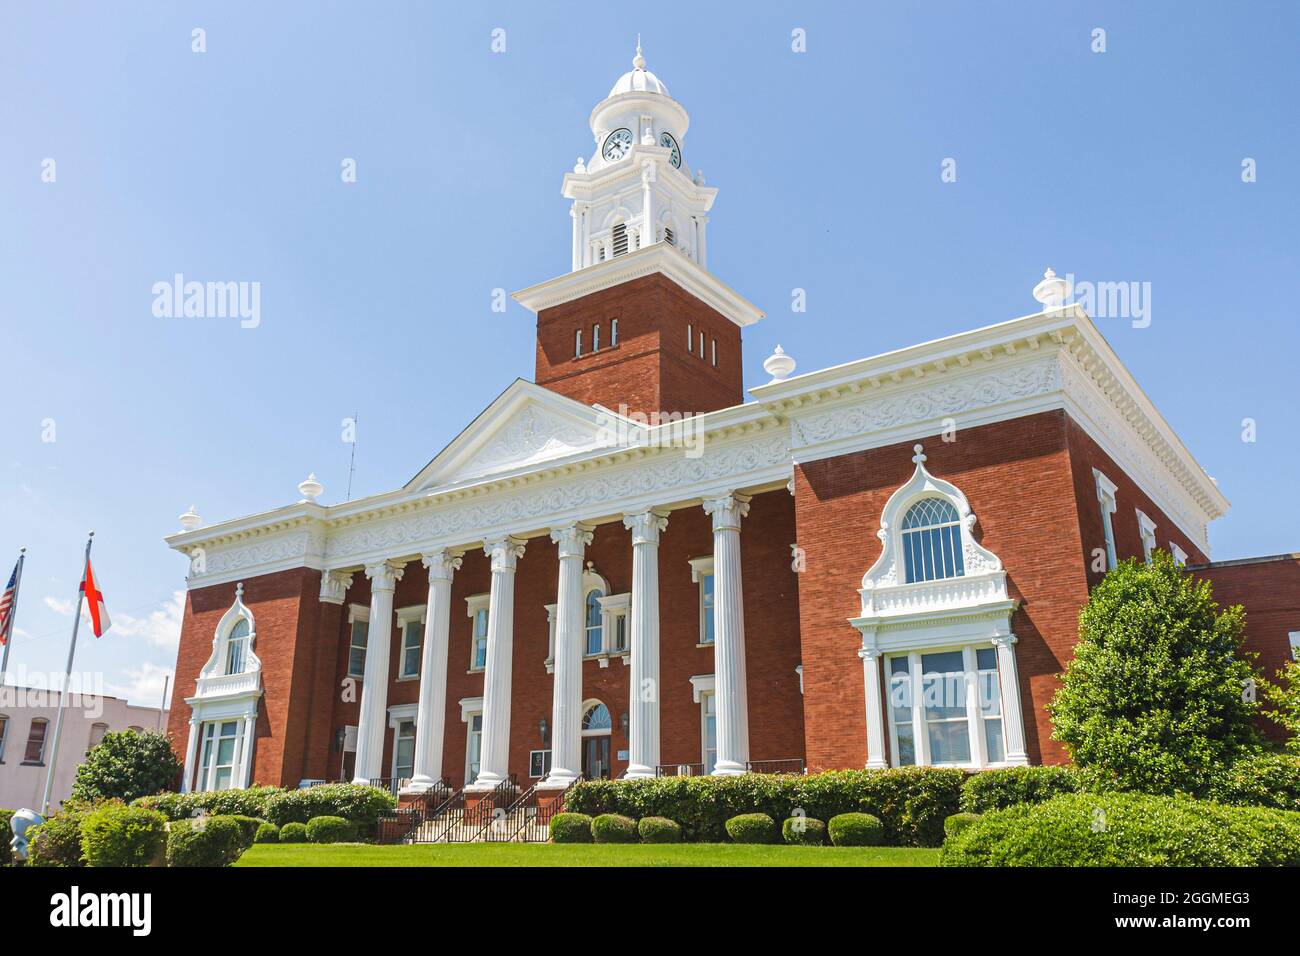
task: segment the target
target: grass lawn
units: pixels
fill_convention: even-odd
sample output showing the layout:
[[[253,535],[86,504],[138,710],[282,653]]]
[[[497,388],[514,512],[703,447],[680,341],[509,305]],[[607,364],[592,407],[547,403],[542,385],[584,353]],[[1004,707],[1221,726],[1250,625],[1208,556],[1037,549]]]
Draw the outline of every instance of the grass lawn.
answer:
[[[573,845],[489,843],[485,844],[431,844],[397,845],[343,844],[327,845],[254,845],[235,865],[263,867],[574,866],[855,866],[937,866],[938,849],[881,847],[872,848],[813,847],[721,844],[635,845]]]

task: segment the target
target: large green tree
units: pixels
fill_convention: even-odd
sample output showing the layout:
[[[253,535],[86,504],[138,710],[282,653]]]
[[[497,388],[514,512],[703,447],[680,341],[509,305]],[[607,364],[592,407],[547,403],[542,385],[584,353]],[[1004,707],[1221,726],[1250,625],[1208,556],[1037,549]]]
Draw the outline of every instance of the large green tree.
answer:
[[[1272,708],[1266,711],[1267,716],[1288,732],[1288,737],[1285,746],[1289,752],[1300,755],[1300,661],[1290,660],[1277,673],[1278,682],[1264,685],[1264,696]]]
[[[1109,572],[1093,591],[1079,618],[1080,640],[1062,678],[1063,685],[1049,706],[1056,739],[1065,743],[1076,764],[1112,775],[1118,787],[1157,794],[1203,793],[1218,773],[1259,744],[1253,721],[1259,711],[1253,665],[1240,654],[1245,615],[1240,605],[1221,610],[1213,600],[1211,585],[1182,570],[1165,551],[1155,551],[1150,565],[1132,558]]]
[[[129,731],[105,734],[102,741],[88,752],[85,760],[78,768],[71,796],[77,800],[89,801],[106,798],[116,798],[129,802],[138,797],[156,794],[173,788],[183,769],[166,735],[150,732],[140,733]]]

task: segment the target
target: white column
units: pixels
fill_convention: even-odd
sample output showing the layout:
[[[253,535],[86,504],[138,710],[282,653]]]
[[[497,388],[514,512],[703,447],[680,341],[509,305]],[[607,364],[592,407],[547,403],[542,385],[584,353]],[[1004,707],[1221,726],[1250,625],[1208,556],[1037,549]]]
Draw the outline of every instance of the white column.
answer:
[[[698,217],[698,263],[703,268],[707,268],[706,226],[709,221],[709,217],[705,216]]]
[[[185,793],[191,792],[194,788],[195,765],[201,722],[197,717],[190,717],[184,768],[184,775],[180,792]]]
[[[481,744],[480,773],[467,790],[490,790],[509,777],[509,742],[511,706],[514,595],[514,578],[518,558],[523,555],[525,544],[523,540],[508,536],[488,543],[484,551],[491,559],[491,578],[487,654],[484,678],[482,739]]]
[[[551,540],[558,545],[559,567],[557,607],[555,631],[553,701],[551,725],[551,769],[544,785],[548,788],[565,788],[581,774],[582,643],[584,636],[585,610],[582,585],[583,560],[586,546],[592,539],[592,531],[579,523],[551,531]]]
[[[993,642],[997,653],[998,671],[1002,697],[1004,742],[1007,764],[1028,765],[1029,761],[1026,748],[1016,656],[1014,648],[1017,638],[1013,633],[994,637]]]
[[[630,744],[629,765],[625,776],[630,779],[653,778],[660,762],[659,613],[658,552],[660,534],[667,526],[667,516],[657,511],[624,516],[624,525],[632,531],[633,561],[630,631],[630,707],[629,730]]]
[[[462,557],[445,550],[422,555],[422,562],[428,573],[428,590],[422,651],[419,692],[416,719],[416,738],[412,780],[403,792],[423,792],[433,787],[441,778],[445,725],[451,593],[453,573],[461,566]]]
[[[569,209],[572,221],[572,270],[576,271],[581,268],[581,231],[580,214],[576,203]]]
[[[641,178],[643,191],[643,224],[645,233],[648,237],[648,244],[656,241],[656,223],[653,205],[653,184],[656,180],[655,166],[652,160],[645,160],[642,164]]]
[[[358,729],[354,782],[364,784],[375,778],[383,777],[382,758],[387,719],[387,704],[391,635],[393,620],[393,595],[396,583],[403,575],[402,564],[388,561],[366,566],[365,573],[372,583],[367,644]]]
[[[241,765],[238,778],[245,789],[251,786],[253,759],[256,731],[256,711],[245,716],[243,723]]]
[[[739,535],[741,520],[749,511],[749,496],[728,494],[704,502],[704,509],[713,519],[714,545],[715,684],[716,702],[717,760],[714,775],[734,775],[746,772],[749,755],[749,742],[741,560]]]
[[[863,662],[865,691],[867,743],[867,760],[865,766],[869,769],[878,769],[887,767],[885,756],[885,717],[881,692],[881,652],[877,649],[864,647],[857,652]]]

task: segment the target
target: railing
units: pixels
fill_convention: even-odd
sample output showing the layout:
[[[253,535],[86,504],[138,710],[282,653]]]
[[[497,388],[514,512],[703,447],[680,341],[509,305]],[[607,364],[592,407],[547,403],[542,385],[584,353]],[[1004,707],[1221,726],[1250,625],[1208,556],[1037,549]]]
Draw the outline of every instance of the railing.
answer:
[[[666,764],[656,766],[656,777],[701,776],[706,775],[704,763],[682,763],[680,764]]]
[[[433,842],[475,842],[483,839],[488,827],[498,818],[498,810],[502,813],[515,801],[518,790],[515,776],[511,775],[478,800],[473,807],[467,807],[464,789],[453,796],[442,815],[447,821]]]
[[[561,791],[552,788],[541,791],[550,797],[545,803],[539,802],[539,784],[535,785],[513,802],[503,815],[496,816],[484,832],[483,839],[488,842],[529,842],[544,843],[550,840],[550,821],[555,814],[562,811],[565,793],[582,777],[578,777]]]
[[[1008,599],[1005,572],[998,570],[933,581],[863,588],[860,592],[862,596],[862,613],[864,617],[952,609]]]
[[[201,698],[214,697],[259,690],[261,672],[259,668],[241,673],[201,677],[197,680],[195,696]]]
[[[752,761],[746,763],[747,772],[759,774],[805,774],[806,766],[804,760],[800,758],[791,758],[778,760]]]
[[[410,783],[410,778],[403,777],[401,778],[371,778],[367,781],[370,786],[389,791],[394,796],[398,795],[400,791]]]
[[[453,795],[449,778],[445,777],[428,789],[415,796],[407,807],[399,808],[382,815],[378,822],[378,840],[381,844],[390,843],[418,842],[422,826],[437,819],[446,809]]]

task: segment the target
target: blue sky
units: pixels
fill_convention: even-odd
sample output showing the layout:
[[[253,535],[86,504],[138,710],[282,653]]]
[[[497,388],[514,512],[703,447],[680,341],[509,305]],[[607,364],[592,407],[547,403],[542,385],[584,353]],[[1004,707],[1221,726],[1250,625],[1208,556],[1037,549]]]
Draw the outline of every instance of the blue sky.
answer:
[[[185,561],[162,544],[189,503],[211,522],[289,503],[309,470],[325,484],[325,503],[344,499],[350,448],[340,440],[340,420],[359,414],[355,498],[401,485],[515,378],[533,374],[532,316],[513,303],[504,315],[490,310],[493,289],[517,290],[568,270],[570,223],[560,178],[592,145],[586,116],[628,65],[640,31],[649,64],[691,114],[685,159],[720,189],[709,230],[710,269],[769,314],[746,334],[746,384],[765,380],[760,364],[779,340],[807,371],[1036,311],[1029,291],[1047,265],[1087,280],[1150,283],[1150,326],[1099,318],[1103,333],[1234,506],[1210,533],[1216,559],[1300,550],[1295,382],[1300,340],[1289,281],[1297,277],[1300,129],[1294,121],[1300,10],[1294,3],[1014,3],[748,4],[744,15],[705,3],[681,12],[619,4],[136,3],[117,9],[87,4],[8,4],[0,14],[0,314],[6,413],[0,417],[0,559],[5,577],[20,545],[30,548],[11,669],[61,670],[86,530],[97,529],[96,565],[117,629],[79,649],[77,670],[103,672],[108,688],[152,704],[173,665]],[[194,280],[260,282],[260,323],[154,317],[152,286],[179,272]],[[806,289],[807,312],[790,310],[793,288]],[[206,53],[191,52],[193,28],[206,30]],[[341,182],[343,159],[356,160],[357,182]],[[1242,182],[1242,159],[1256,161],[1257,182]],[[505,29],[506,52],[491,52],[493,29]],[[794,29],[806,30],[806,53],[790,49]],[[956,160],[956,182],[940,181],[946,158]],[[1256,441],[1242,441],[1242,419],[1256,421]],[[1094,29],[1105,29],[1105,53],[1092,52]]]

